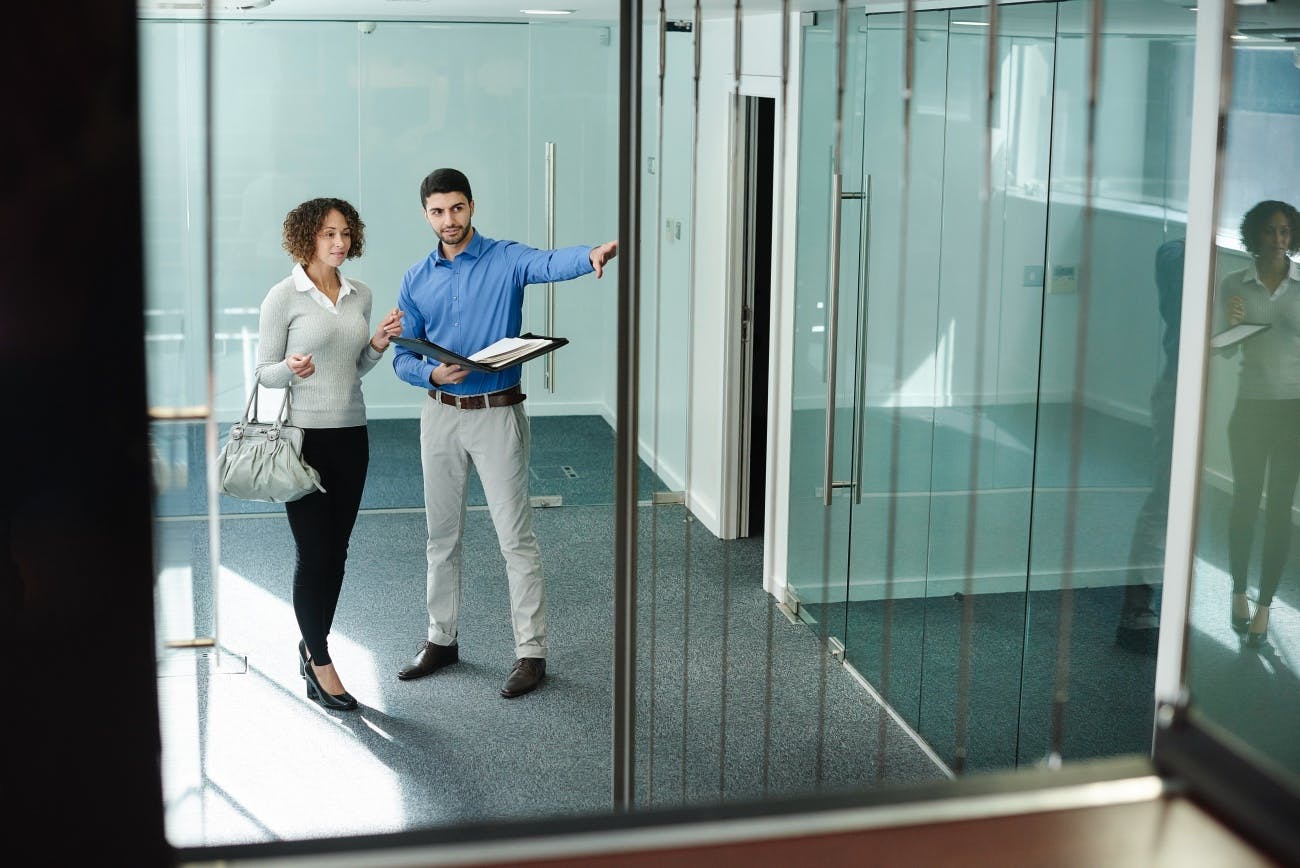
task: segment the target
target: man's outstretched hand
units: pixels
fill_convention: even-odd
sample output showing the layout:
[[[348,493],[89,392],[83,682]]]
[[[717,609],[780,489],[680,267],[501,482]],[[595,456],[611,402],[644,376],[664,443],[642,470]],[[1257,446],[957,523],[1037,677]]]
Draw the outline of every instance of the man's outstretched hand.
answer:
[[[590,260],[592,264],[597,278],[601,277],[603,273],[603,266],[608,262],[617,256],[618,245],[618,241],[611,241],[606,243],[592,248],[590,254]]]

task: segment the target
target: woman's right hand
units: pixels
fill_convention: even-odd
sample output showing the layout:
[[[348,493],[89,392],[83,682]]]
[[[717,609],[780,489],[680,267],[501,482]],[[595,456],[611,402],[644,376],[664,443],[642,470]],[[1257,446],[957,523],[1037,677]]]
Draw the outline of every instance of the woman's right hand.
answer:
[[[287,365],[292,374],[300,378],[304,379],[312,375],[315,371],[315,369],[311,354],[303,354],[295,353],[289,355],[286,360]]]
[[[1243,321],[1245,317],[1245,307],[1243,298],[1239,296],[1234,296],[1229,299],[1228,308],[1228,316],[1230,324],[1235,326]]]

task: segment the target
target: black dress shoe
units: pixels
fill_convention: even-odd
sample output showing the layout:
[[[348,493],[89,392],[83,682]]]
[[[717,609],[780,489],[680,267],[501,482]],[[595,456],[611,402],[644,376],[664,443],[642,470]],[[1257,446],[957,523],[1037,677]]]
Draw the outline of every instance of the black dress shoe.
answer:
[[[454,643],[445,646],[426,641],[409,664],[398,671],[397,675],[400,680],[409,680],[429,675],[443,667],[458,662],[458,645]]]
[[[314,669],[310,666],[305,667],[306,691],[308,698],[316,702],[326,709],[346,711],[355,710],[358,706],[357,700],[346,692],[337,695],[326,692],[320,683]]]
[[[515,663],[513,670],[500,691],[500,695],[506,698],[513,698],[528,693],[536,688],[545,674],[546,662],[544,658],[519,658]]]
[[[1136,608],[1124,610],[1116,632],[1116,645],[1128,651],[1141,654],[1155,654],[1157,650],[1159,631],[1159,619],[1151,608]]]
[[[305,678],[307,665],[310,659],[307,649],[305,645],[305,640],[300,640],[298,644],[299,658],[299,662],[298,666],[301,677]]]

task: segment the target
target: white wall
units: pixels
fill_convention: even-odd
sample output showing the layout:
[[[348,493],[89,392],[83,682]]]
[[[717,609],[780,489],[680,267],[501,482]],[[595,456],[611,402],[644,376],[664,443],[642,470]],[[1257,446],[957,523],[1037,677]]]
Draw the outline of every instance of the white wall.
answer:
[[[724,492],[724,463],[731,456],[722,409],[731,398],[727,388],[727,352],[732,335],[728,324],[729,294],[736,291],[728,259],[730,186],[732,158],[731,125],[734,88],[734,25],[732,17],[706,18],[699,36],[703,41],[700,99],[699,154],[697,168],[697,218],[692,342],[695,349],[691,412],[691,509],[712,533],[722,535],[724,499],[735,496]],[[779,92],[781,15],[777,14],[746,15],[742,32],[742,93],[773,96]],[[788,335],[792,318],[787,307],[779,319],[773,315],[774,360],[789,360]],[[786,214],[784,269],[788,281],[793,264],[794,218]],[[788,430],[769,428],[770,454],[789,456]],[[793,203],[794,155],[777,162],[787,170],[786,203]],[[784,370],[768,372],[772,389],[788,388],[788,373]],[[791,58],[791,102],[798,99],[797,54]],[[792,148],[797,138],[797,129],[787,117],[787,147]],[[776,516],[778,523],[768,522],[767,534],[784,533],[783,516]],[[789,293],[785,282],[773,288],[773,298],[782,298]],[[797,14],[792,25],[792,50],[798,52]],[[786,466],[768,466],[768,474],[785,474]]]

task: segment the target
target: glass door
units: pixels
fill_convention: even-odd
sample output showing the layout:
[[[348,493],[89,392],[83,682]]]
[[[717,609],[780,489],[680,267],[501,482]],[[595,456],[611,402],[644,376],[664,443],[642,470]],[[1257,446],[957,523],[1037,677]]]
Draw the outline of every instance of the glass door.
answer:
[[[855,492],[850,538],[846,660],[867,677],[912,727],[918,723],[930,515],[936,366],[947,346],[935,347],[935,328],[938,306],[947,46],[947,12],[917,14],[911,104],[904,119],[906,20],[902,14],[871,15],[866,20],[863,170],[869,189],[867,230],[862,233],[863,253],[868,263],[858,326],[860,368],[856,410],[860,415],[861,492]]]
[[[933,350],[933,442],[931,472],[931,518],[924,602],[924,646],[918,670],[922,685],[918,731],[956,769],[1014,766],[1016,758],[1036,444],[1050,131],[1054,58],[1055,5],[1037,4],[1000,9],[992,88],[988,87],[989,17],[986,9],[953,10],[948,23],[948,68],[942,139],[942,216],[934,220],[942,236]]]
[[[798,201],[799,225],[796,253],[795,325],[792,418],[792,441],[802,445],[792,453],[789,530],[789,591],[793,607],[820,635],[836,644],[844,640],[849,525],[857,475],[856,430],[857,324],[859,320],[862,216],[864,203],[861,170],[863,60],[865,45],[861,13],[851,17],[843,38],[844,74],[839,160],[836,155],[839,36],[835,13],[816,13],[817,23],[804,28]]]

